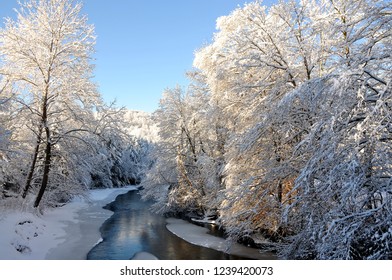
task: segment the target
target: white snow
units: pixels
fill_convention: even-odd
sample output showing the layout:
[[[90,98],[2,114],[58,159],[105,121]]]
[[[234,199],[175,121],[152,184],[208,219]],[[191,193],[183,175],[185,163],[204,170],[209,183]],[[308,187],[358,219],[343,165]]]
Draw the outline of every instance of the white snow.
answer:
[[[257,249],[247,247],[237,243],[231,245],[223,238],[218,237],[208,234],[209,230],[206,228],[195,225],[181,219],[167,218],[167,229],[179,237],[192,244],[213,249],[235,255],[255,259],[268,259],[266,260],[276,259],[275,255],[271,253],[261,252]]]
[[[137,253],[136,253],[134,257],[133,256],[132,260],[158,260],[158,258],[150,253],[146,252],[139,252]]]
[[[192,221],[199,223],[206,224],[213,224],[217,225],[219,224],[215,221],[217,220],[211,219],[210,220],[208,216],[206,217],[205,217],[202,219],[198,219],[192,218]]]
[[[39,216],[31,213],[19,212],[4,212],[0,214],[0,259],[5,260],[37,260],[52,259],[63,260],[70,259],[74,260],[85,259],[88,252],[101,238],[99,231],[100,227],[105,220],[111,216],[112,212],[101,207],[114,200],[116,196],[137,188],[133,186],[118,189],[113,189],[95,190],[91,191],[88,200],[76,199],[72,202],[62,207],[51,210]]]
[[[153,119],[151,114],[146,112],[140,111],[130,110],[126,110],[124,116],[124,120],[128,123],[124,128],[126,132],[130,135],[134,136],[141,139],[147,140],[148,142],[155,143],[159,141],[158,128],[156,124]]]
[[[88,199],[78,199],[59,208],[53,209],[41,215],[23,212],[4,212],[0,214],[0,260],[43,260],[47,259],[64,260],[79,260],[86,259],[87,253],[97,244],[102,241],[99,230],[102,223],[112,215],[111,211],[101,208],[112,201],[120,194],[137,188],[131,186],[126,188],[97,190],[90,191]],[[257,259],[271,259],[275,258],[273,254],[260,253],[257,249],[249,248],[236,243],[228,249],[225,239],[213,236],[208,234],[208,229],[194,225],[182,220],[169,218],[167,228],[176,235],[193,244],[241,256]],[[155,256],[148,252],[139,252],[132,259],[137,260],[157,260]]]

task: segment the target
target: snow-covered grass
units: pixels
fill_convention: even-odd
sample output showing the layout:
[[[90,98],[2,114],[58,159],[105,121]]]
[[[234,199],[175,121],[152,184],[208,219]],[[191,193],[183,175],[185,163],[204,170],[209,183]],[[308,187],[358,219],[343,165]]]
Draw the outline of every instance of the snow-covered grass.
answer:
[[[241,245],[237,243],[233,244],[229,244],[225,239],[208,234],[209,230],[205,227],[201,227],[180,219],[169,218],[167,221],[167,229],[174,234],[188,242],[193,244],[199,246],[205,247],[224,252],[235,255],[253,259],[268,259],[266,260],[276,259],[276,255],[271,253],[261,252],[257,249],[252,248]]]
[[[62,207],[49,210],[41,215],[34,214],[29,212],[13,211],[1,212],[0,217],[0,259],[5,260],[33,260],[56,259],[84,259],[87,253],[100,239],[99,227],[111,214],[111,212],[101,207],[114,200],[117,195],[128,192],[136,187],[131,186],[126,188],[114,189],[94,190],[90,192],[88,199],[76,199]]]

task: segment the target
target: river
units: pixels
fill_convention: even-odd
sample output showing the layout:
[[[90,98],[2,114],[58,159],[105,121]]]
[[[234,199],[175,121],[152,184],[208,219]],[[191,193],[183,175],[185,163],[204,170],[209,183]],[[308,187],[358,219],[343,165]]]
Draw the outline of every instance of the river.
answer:
[[[124,260],[131,259],[137,254],[141,252],[147,252],[155,256],[161,260],[214,260],[237,259],[244,259],[246,258],[228,254],[211,249],[193,245],[176,236],[166,229],[166,218],[152,213],[149,210],[151,203],[143,201],[137,191],[132,191],[118,196],[115,201],[105,207],[115,213],[107,220],[106,220],[100,229],[103,241],[96,245],[87,255],[87,259],[98,260]]]

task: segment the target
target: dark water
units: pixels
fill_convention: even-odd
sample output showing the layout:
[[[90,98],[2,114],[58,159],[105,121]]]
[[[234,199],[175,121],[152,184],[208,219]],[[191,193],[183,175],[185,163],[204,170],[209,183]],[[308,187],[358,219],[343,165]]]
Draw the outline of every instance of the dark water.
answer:
[[[193,245],[179,238],[166,229],[166,218],[149,212],[150,203],[142,201],[137,191],[131,191],[126,194],[118,196],[116,200],[106,207],[114,212],[113,216],[104,223],[101,228],[101,233],[103,241],[92,249],[88,254],[87,259],[96,260],[125,260],[130,259],[137,253],[143,251],[151,253],[161,260],[213,260],[236,259],[243,259],[243,258],[227,254],[210,249]]]

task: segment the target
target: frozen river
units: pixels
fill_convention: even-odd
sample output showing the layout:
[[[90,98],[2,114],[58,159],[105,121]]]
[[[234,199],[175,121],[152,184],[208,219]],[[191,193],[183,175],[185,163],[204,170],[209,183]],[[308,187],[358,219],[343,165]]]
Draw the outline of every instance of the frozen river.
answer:
[[[201,260],[245,259],[234,255],[231,255],[211,249],[190,244],[182,239],[171,233],[166,227],[166,218],[152,213],[149,210],[150,203],[142,201],[137,191],[130,191],[129,193],[118,196],[116,200],[106,207],[114,212],[113,216],[102,225],[101,230],[103,241],[93,248],[88,254],[88,259],[101,260],[121,260],[132,259],[135,255],[146,252],[162,260],[190,260],[194,259]]]

